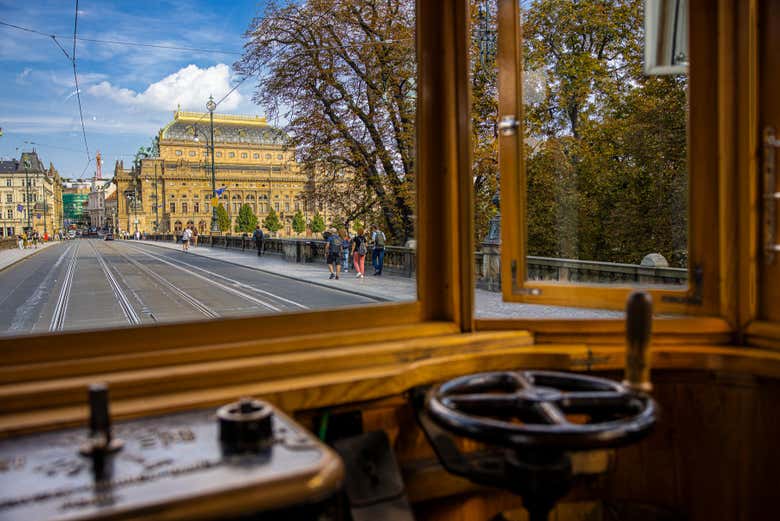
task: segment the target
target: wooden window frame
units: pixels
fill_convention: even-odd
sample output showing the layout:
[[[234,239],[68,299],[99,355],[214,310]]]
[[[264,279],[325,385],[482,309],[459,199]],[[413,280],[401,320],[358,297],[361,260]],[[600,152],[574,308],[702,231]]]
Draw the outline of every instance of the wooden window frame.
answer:
[[[5,364],[0,367],[0,437],[16,433],[82,423],[86,416],[81,387],[85,382],[105,379],[112,387],[112,413],[121,418],[224,403],[239,396],[254,394],[271,400],[289,411],[373,399],[402,392],[412,386],[470,372],[523,366],[565,369],[618,368],[622,363],[622,321],[474,320],[473,203],[470,150],[469,13],[467,0],[417,1],[417,45],[419,98],[417,113],[417,216],[418,228],[417,301],[279,315],[0,339]],[[667,357],[691,358],[680,346],[727,345],[735,340],[735,324],[750,319],[749,286],[732,282],[747,277],[737,262],[751,262],[733,245],[738,202],[727,197],[738,192],[746,197],[733,172],[752,161],[749,139],[735,148],[739,130],[733,125],[744,116],[738,109],[748,96],[730,77],[742,61],[743,41],[733,48],[734,32],[724,15],[738,6],[738,0],[718,0],[717,16],[709,12],[707,1],[693,0],[697,16],[716,23],[718,38],[697,38],[692,44],[694,57],[704,45],[711,70],[696,83],[709,100],[715,98],[716,126],[691,144],[710,149],[709,135],[720,148],[720,158],[706,157],[708,170],[718,172],[716,219],[720,226],[715,256],[720,286],[708,286],[704,296],[710,316],[655,321],[656,342]],[[346,326],[356,325],[362,334],[332,337]],[[719,89],[702,85],[710,77]],[[509,331],[472,332],[476,329],[505,329]]]
[[[690,316],[720,317],[731,330],[737,321],[736,311],[733,307],[736,297],[733,284],[726,283],[736,278],[735,253],[731,244],[735,237],[736,208],[735,171],[732,161],[735,147],[733,132],[734,112],[729,110],[733,102],[733,78],[726,75],[733,70],[735,53],[730,51],[735,35],[734,27],[724,31],[729,21],[730,0],[721,0],[716,10],[708,0],[691,0],[690,70],[689,93],[690,104],[689,127],[696,130],[688,134],[689,206],[689,280],[694,280],[692,270],[697,266],[702,267],[703,277],[698,296],[694,285],[682,290],[650,289],[657,312]],[[525,192],[526,182],[523,152],[523,132],[518,132],[516,136],[499,136],[502,171],[518,171],[518,176],[501,176],[502,210],[502,258],[501,275],[504,300],[527,303],[614,309],[623,309],[627,295],[637,287],[604,285],[566,284],[522,280],[526,271]],[[500,87],[499,114],[516,114],[522,122],[521,34],[519,6],[508,0],[499,0],[499,83]],[[514,321],[516,327],[549,329],[549,324],[558,323],[562,331],[580,329],[577,321],[550,321],[527,319]],[[478,329],[503,328],[508,321],[478,320]],[[690,301],[699,296],[701,303],[673,303],[668,298]],[[718,230],[712,235],[710,223],[718,223]],[[680,327],[691,325],[687,317],[680,322]]]
[[[0,435],[32,429],[77,423],[84,418],[83,397],[76,392],[36,410],[23,411],[21,397],[49,391],[56,397],[58,391],[83,380],[133,381],[132,390],[119,391],[119,417],[169,410],[173,402],[165,397],[166,390],[145,384],[152,375],[164,371],[169,375],[166,383],[175,387],[196,363],[221,364],[240,356],[258,356],[321,349],[324,359],[349,344],[380,343],[402,339],[417,339],[454,334],[472,330],[473,302],[472,236],[473,218],[470,171],[468,48],[468,6],[465,0],[446,0],[436,3],[417,0],[417,45],[419,100],[417,110],[417,245],[417,301],[275,315],[170,324],[0,338],[4,362],[0,372]],[[327,339],[350,323],[365,331],[365,335],[343,335],[337,347]],[[222,375],[202,384],[214,389],[232,385],[230,377]],[[396,357],[425,357],[430,348],[417,345],[412,356],[404,347]],[[189,407],[211,403],[214,393],[187,400]],[[327,362],[313,369],[321,373],[329,368]],[[523,333],[518,337],[524,345],[530,341]]]

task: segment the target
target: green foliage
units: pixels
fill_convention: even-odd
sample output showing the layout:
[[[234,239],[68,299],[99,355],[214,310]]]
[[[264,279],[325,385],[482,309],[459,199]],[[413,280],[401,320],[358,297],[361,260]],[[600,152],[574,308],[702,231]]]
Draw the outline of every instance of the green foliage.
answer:
[[[306,227],[305,219],[303,215],[300,210],[295,213],[293,217],[291,225],[294,232],[297,234],[303,233],[305,231]]]
[[[526,103],[525,116],[529,254],[534,255],[638,264],[647,253],[660,252],[675,266],[685,266],[687,255],[687,164],[686,159],[687,77],[645,77],[642,71],[642,0],[615,0],[611,2],[563,0],[538,0],[530,5],[524,15],[524,62],[526,77],[540,78],[538,91]]]
[[[324,231],[326,227],[325,225],[324,218],[317,212],[313,217],[310,222],[310,228],[312,232],[316,234]]]
[[[217,207],[216,211],[217,215],[217,221],[220,231],[223,232],[229,231],[230,228],[231,220],[224,206],[220,203]]]
[[[258,219],[248,204],[245,204],[240,207],[236,225],[237,231],[249,233],[253,232],[258,222]]]
[[[263,221],[263,227],[268,230],[272,233],[276,233],[278,231],[282,228],[282,223],[273,207],[271,207],[269,212]]]

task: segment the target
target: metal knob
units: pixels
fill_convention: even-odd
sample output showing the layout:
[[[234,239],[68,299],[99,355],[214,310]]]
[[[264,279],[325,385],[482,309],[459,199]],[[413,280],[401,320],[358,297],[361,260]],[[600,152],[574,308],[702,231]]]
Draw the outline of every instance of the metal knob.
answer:
[[[633,292],[628,299],[626,309],[626,355],[625,378],[623,384],[633,390],[641,392],[650,392],[652,388],[650,377],[650,353],[649,348],[652,325],[652,300],[649,294],[642,292]]]
[[[123,445],[122,440],[112,437],[111,424],[109,405],[108,389],[106,384],[99,383],[90,385],[88,389],[88,399],[90,412],[89,425],[89,435],[86,442],[80,448],[80,454],[91,457],[93,470],[96,479],[101,480],[108,474],[106,456],[121,449]]]
[[[114,452],[122,448],[123,442],[119,439],[112,438],[108,391],[107,385],[99,383],[97,384],[91,384],[88,389],[88,397],[90,413],[89,424],[89,434],[88,441],[81,448],[82,454],[90,455],[97,451],[108,452]]]
[[[511,136],[515,135],[520,124],[517,118],[513,115],[506,115],[502,116],[498,124],[498,129],[502,136]]]
[[[220,439],[225,449],[229,452],[249,452],[261,450],[270,446],[273,441],[273,435],[272,424],[273,412],[270,405],[262,401],[249,398],[243,398],[237,402],[231,403],[218,409],[217,416],[219,421]]]

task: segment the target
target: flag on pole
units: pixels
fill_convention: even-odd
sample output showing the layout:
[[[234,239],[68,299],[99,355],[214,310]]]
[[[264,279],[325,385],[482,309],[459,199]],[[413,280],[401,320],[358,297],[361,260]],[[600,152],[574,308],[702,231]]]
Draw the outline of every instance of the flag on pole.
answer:
[[[218,197],[222,195],[222,194],[226,189],[226,187],[224,186],[215,190],[215,195]]]

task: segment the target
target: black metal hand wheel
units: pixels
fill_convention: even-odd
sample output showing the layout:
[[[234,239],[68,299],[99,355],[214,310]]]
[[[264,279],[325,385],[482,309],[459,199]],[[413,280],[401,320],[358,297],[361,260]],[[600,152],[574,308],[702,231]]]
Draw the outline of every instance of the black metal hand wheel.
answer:
[[[429,389],[415,388],[410,394],[418,421],[446,470],[481,484],[500,487],[521,495],[532,521],[544,521],[555,504],[569,490],[572,478],[571,462],[568,452],[618,447],[638,440],[650,432],[656,420],[657,406],[650,397],[611,380],[576,374],[547,371],[528,370],[481,373],[457,378]],[[453,434],[485,443],[491,448],[486,455],[461,454],[452,438]]]
[[[620,384],[611,380],[570,373],[530,370],[482,373],[456,378],[429,390],[426,398],[425,409],[431,419],[445,429],[459,435],[490,444],[513,449],[537,449],[569,452],[621,446],[640,439],[650,431],[656,420],[656,404],[649,396],[631,391]]]

